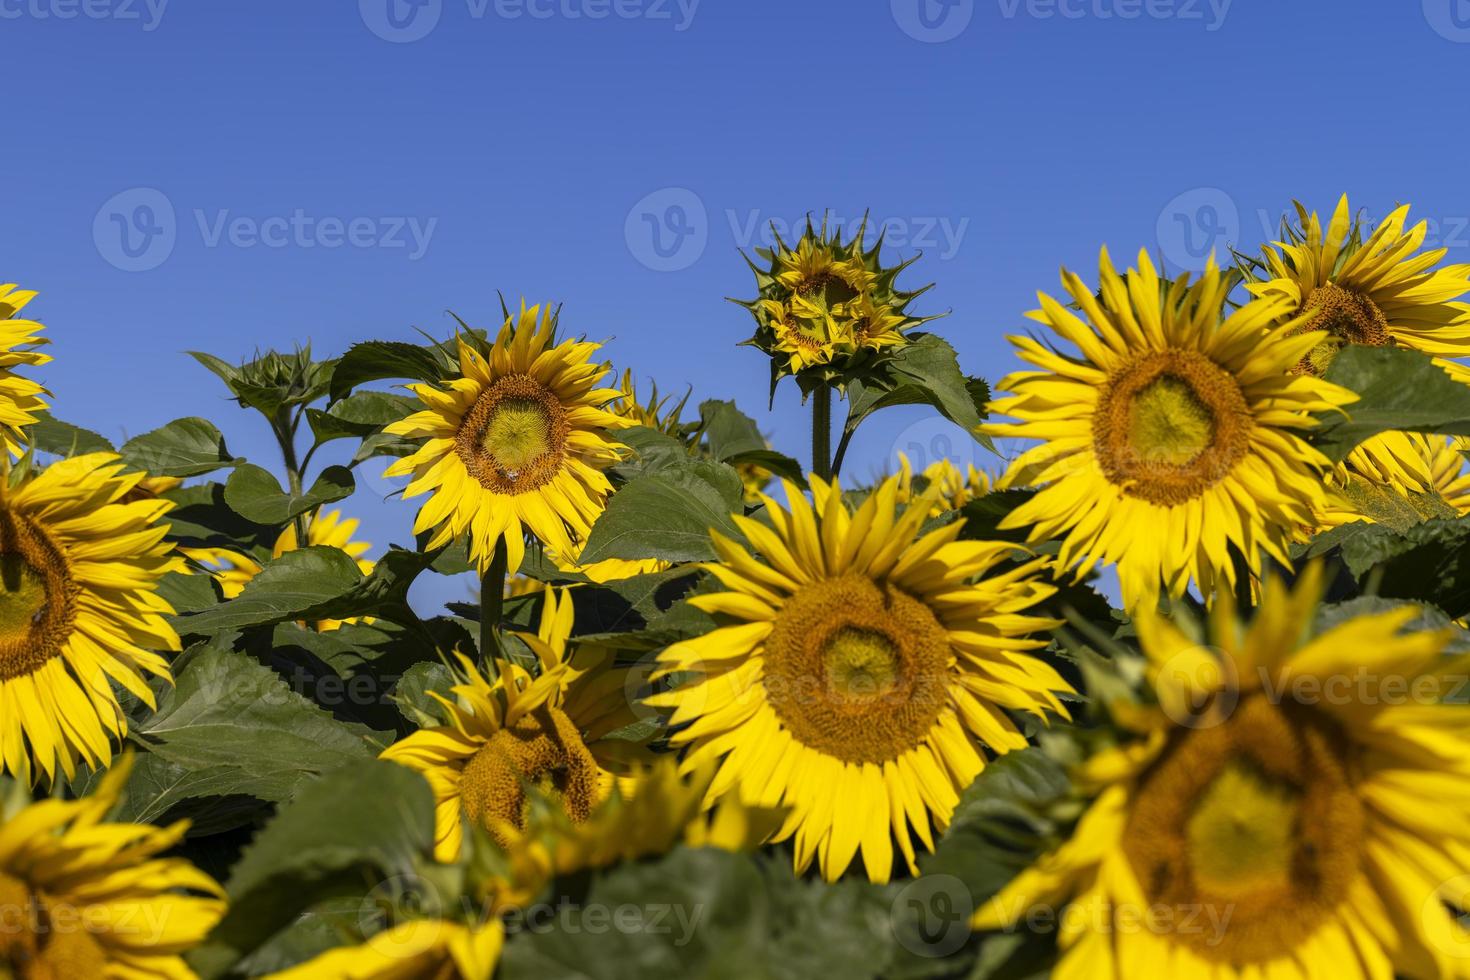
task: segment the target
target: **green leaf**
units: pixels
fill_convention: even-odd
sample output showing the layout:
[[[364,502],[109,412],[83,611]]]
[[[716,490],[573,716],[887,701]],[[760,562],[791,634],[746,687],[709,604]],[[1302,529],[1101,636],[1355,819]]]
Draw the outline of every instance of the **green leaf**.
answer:
[[[242,593],[232,600],[201,612],[176,617],[174,623],[180,634],[206,635],[232,629],[274,624],[290,620],[312,620],[323,618],[321,610],[362,584],[364,578],[354,559],[338,548],[312,546],[290,551],[264,565],[263,570],[246,584]]]
[[[1392,347],[1377,348],[1353,345],[1338,352],[1326,374],[1326,379],[1360,394],[1359,401],[1344,407],[1345,414],[1329,413],[1318,416],[1321,425],[1311,433],[1311,441],[1334,462],[1343,460],[1351,450],[1367,438],[1385,431],[1400,430],[1470,436],[1470,386],[1454,380],[1425,353]]]
[[[390,393],[377,391],[359,391],[333,404],[326,410],[308,409],[306,413],[316,443],[321,444],[335,439],[353,437],[362,438],[372,435],[384,426],[401,419],[419,408],[418,400]]]
[[[373,879],[412,876],[434,841],[434,807],[432,795],[424,778],[403,766],[372,760],[338,770],[306,786],[254,840],[235,867],[227,885],[230,909],[202,945],[189,955],[190,965],[206,980],[223,977],[245,957],[319,901],[355,889],[361,895]]]
[[[213,424],[202,418],[190,417],[176,420],[149,432],[131,439],[122,446],[119,454],[132,467],[156,476],[190,477],[210,472],[234,464],[234,458],[227,449],[223,436]]]
[[[806,477],[799,460],[771,450],[761,450],[733,454],[725,459],[728,464],[735,466],[748,464],[762,467],[778,477],[800,484],[805,482]]]
[[[330,400],[334,403],[343,399],[358,385],[366,382],[390,379],[407,379],[415,381],[439,381],[455,368],[443,348],[421,346],[402,342],[380,341],[368,341],[352,345],[337,363],[331,383]]]
[[[185,487],[179,487],[165,493],[164,497],[177,505],[163,518],[170,526],[169,538],[186,547],[227,548],[241,553],[258,555],[262,550],[268,554],[275,541],[276,531],[244,519],[225,503],[224,484],[211,482]]]
[[[742,512],[742,487],[738,473],[724,464],[688,459],[632,480],[610,497],[607,508],[594,526],[579,560],[585,565],[611,558],[658,558],[670,561],[712,560],[716,557],[708,532],[713,528],[730,537],[740,537],[730,515]]]
[[[738,409],[733,401],[707,400],[699,406],[705,437],[710,453],[716,460],[727,461],[730,457],[744,453],[767,451],[767,444],[756,423]]]
[[[1324,554],[1336,548],[1351,573],[1362,583],[1371,575],[1379,579],[1377,594],[1384,597],[1429,601],[1456,619],[1470,613],[1470,517],[1451,520],[1434,519],[1399,531],[1381,524],[1353,523],[1318,535],[1306,552],[1308,557]]]
[[[431,661],[413,665],[402,676],[393,691],[392,697],[402,713],[420,728],[447,724],[446,709],[429,695],[430,690],[452,699],[450,688],[457,683],[450,669],[442,662]]]
[[[283,525],[299,515],[325,504],[344,499],[355,491],[355,482],[352,472],[344,466],[330,466],[324,469],[310,488],[299,496],[288,494],[270,472],[254,464],[242,463],[234,471],[225,485],[224,500],[236,513],[257,524],[276,526]]]
[[[884,363],[880,374],[874,378],[854,381],[848,388],[850,404],[846,432],[854,431],[867,416],[882,408],[899,405],[921,404],[933,406],[948,419],[968,431],[980,442],[989,446],[989,439],[973,432],[981,422],[989,396],[988,386],[982,380],[965,376],[960,369],[955,351],[947,342],[933,334],[914,334],[910,344],[900,349]]]
[[[171,781],[145,800],[132,800],[139,819],[154,820],[180,801],[191,797],[242,795],[275,802],[289,800],[302,780],[377,755],[366,728],[345,725],[292,689],[280,675],[240,652],[196,648],[176,678],[176,686],[161,698],[159,711],[134,728],[131,737],[174,768],[166,773]]]
[[[48,412],[39,412],[37,416],[37,422],[26,428],[28,442],[39,451],[63,457],[71,457],[96,452],[116,452],[115,448],[110,441],[95,432],[58,420]]]

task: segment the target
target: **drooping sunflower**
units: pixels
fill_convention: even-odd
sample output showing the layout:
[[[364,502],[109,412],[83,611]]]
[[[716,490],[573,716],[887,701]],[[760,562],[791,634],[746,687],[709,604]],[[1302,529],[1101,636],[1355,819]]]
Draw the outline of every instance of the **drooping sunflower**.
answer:
[[[1395,460],[1391,465],[1380,456],[1338,466],[1331,479],[1329,504],[1318,526],[1320,530],[1358,521],[1384,524],[1401,530],[1429,519],[1452,519],[1470,514],[1470,473],[1465,472],[1464,438],[1394,432],[1386,443],[1394,448]]]
[[[487,357],[462,336],[458,344],[460,376],[442,385],[410,385],[427,408],[385,428],[391,434],[427,440],[417,452],[392,464],[385,472],[389,476],[413,475],[404,497],[432,493],[416,518],[415,533],[436,529],[427,547],[436,548],[469,531],[471,556],[483,573],[490,567],[498,542],[505,542],[510,572],[519,568],[524,552],[523,530],[527,530],[557,554],[574,557],[613,488],[604,472],[626,450],[610,433],[634,423],[604,407],[624,394],[616,388],[598,388],[608,369],[589,360],[601,345],[576,339],[557,342],[555,320],[551,308],[532,307],[507,319]]]
[[[354,559],[360,571],[365,575],[371,574],[377,563],[363,557],[371,548],[371,543],[353,539],[360,523],[356,518],[344,519],[339,509],[317,513],[308,525],[307,536],[308,546],[324,546],[338,548]],[[250,556],[226,549],[189,549],[184,552],[209,567],[221,586],[225,599],[235,598],[242,593],[246,585],[262,571],[263,566]],[[272,559],[298,549],[298,536],[294,523],[287,526],[277,538],[272,551]],[[368,621],[354,618],[346,620],[322,620],[315,623],[315,628],[321,631],[337,630],[345,623]]]
[[[360,944],[335,948],[296,966],[270,975],[270,980],[492,980],[498,966],[505,940],[504,925],[498,917],[477,925],[444,918],[416,918],[373,935]]]
[[[1066,843],[1023,872],[976,912],[975,925],[989,929],[1014,927],[1030,910],[1047,909],[1060,923],[1058,977],[1358,978],[1464,976],[1470,935],[1455,919],[1466,906],[1470,843],[1470,704],[1449,701],[1465,666],[1443,655],[1450,631],[1404,631],[1420,611],[1412,607],[1358,615],[1321,630],[1311,627],[1323,589],[1320,568],[1311,568],[1290,592],[1278,579],[1267,580],[1260,609],[1248,627],[1237,622],[1228,596],[1213,609],[1207,637],[1198,640],[1148,609],[1136,621],[1160,707],[1154,719],[1135,722],[1140,737],[1092,757],[1078,774],[1097,794]]]
[[[45,410],[46,405],[41,396],[48,393],[39,383],[14,373],[13,368],[19,366],[41,366],[53,359],[35,348],[50,342],[38,336],[44,327],[37,322],[19,317],[18,313],[38,294],[33,291],[19,289],[15,284],[0,284],[0,436],[8,453],[17,454],[23,451],[24,427],[37,421],[37,413]]]
[[[203,940],[225,912],[224,892],[214,880],[182,858],[159,856],[180,844],[188,827],[187,820],[164,828],[144,824],[104,822],[117,803],[132,769],[127,757],[104,776],[94,794],[77,800],[43,799],[10,813],[0,812],[0,975],[18,980],[48,980],[96,978],[194,977],[181,956]]]
[[[939,495],[930,516],[937,516],[947,511],[960,509],[973,500],[988,494],[991,489],[991,477],[969,463],[963,473],[949,458],[940,458],[927,466],[919,475],[927,487],[938,487]],[[915,499],[913,466],[905,453],[899,453],[900,469],[898,475],[898,499],[901,504]]]
[[[1002,569],[1014,545],[957,540],[963,521],[919,535],[939,492],[936,487],[900,510],[896,477],[889,477],[854,512],[844,503],[838,483],[812,480],[815,507],[791,483],[785,483],[789,509],[762,495],[775,529],[738,515],[733,520],[764,561],[717,533],[712,537],[721,561],[704,566],[730,591],[689,600],[725,624],[702,637],[674,644],[661,653],[655,676],[694,671],[698,677],[649,701],[672,712],[673,744],[687,746],[686,766],[719,759],[711,800],[733,791],[748,803],[791,810],[776,839],[795,838],[795,865],[803,871],[816,859],[828,881],[841,875],[859,850],[871,880],[889,879],[895,843],[911,871],[916,863],[910,828],[932,850],[932,825],[944,829],[963,790],[984,767],[986,749],[1002,753],[1027,744],[1008,712],[1067,715],[1059,696],[1071,690],[1055,670],[1027,652],[1048,645],[1039,634],[1057,623],[1028,611],[1056,590],[1040,580],[1043,558]]]
[[[573,624],[573,601],[567,589],[557,593],[548,587],[538,634],[516,634],[538,656],[541,673],[534,678],[516,663],[503,663],[501,676],[491,684],[465,655],[457,655],[462,682],[452,688],[456,702],[433,694],[450,716],[450,725],[420,730],[386,749],[381,757],[419,771],[428,779],[436,801],[436,858],[448,862],[458,856],[464,836],[463,820],[469,819],[495,833],[524,825],[527,784],[555,795],[572,821],[584,821],[631,765],[646,758],[647,750],[641,742],[607,736],[638,721],[628,694],[636,688],[626,668],[616,667],[613,651],[593,645],[574,645],[568,640]]]
[[[93,769],[111,764],[114,741],[127,734],[126,720],[111,682],[116,682],[152,708],[156,703],[146,677],[170,677],[169,663],[158,651],[178,652],[180,640],[165,618],[174,611],[155,589],[165,572],[183,570],[183,561],[164,540],[168,527],[158,521],[173,505],[157,498],[124,502],[143,474],[126,472],[115,454],[96,453],[59,461],[39,471],[18,469],[0,483],[0,768],[28,781],[40,774],[53,779],[58,768],[71,779],[79,759]]]
[[[1206,596],[1236,578],[1231,552],[1240,554],[1253,574],[1259,575],[1262,551],[1286,563],[1289,538],[1302,526],[1312,526],[1325,502],[1326,458],[1303,440],[1302,433],[1317,424],[1311,413],[1333,410],[1356,399],[1352,392],[1311,375],[1290,375],[1289,368],[1320,340],[1320,333],[1265,329],[1288,307],[1284,298],[1257,299],[1221,320],[1228,283],[1212,260],[1199,282],[1162,282],[1145,251],[1124,279],[1102,250],[1100,298],[1073,273],[1063,271],[1063,283],[1087,321],[1041,293],[1042,310],[1028,314],[1078,348],[1080,356],[1053,349],[1030,337],[1012,337],[1021,357],[1042,370],[1013,373],[997,386],[1012,396],[992,404],[992,410],[1020,421],[985,425],[988,434],[1042,440],[1017,458],[1000,481],[1001,488],[1038,486],[1039,492],[1003,519],[1002,528],[1031,526],[1030,541],[1063,537],[1059,564],[1083,574],[1099,563],[1117,564],[1126,606],[1151,605],[1162,589],[1179,596],[1193,580]]]

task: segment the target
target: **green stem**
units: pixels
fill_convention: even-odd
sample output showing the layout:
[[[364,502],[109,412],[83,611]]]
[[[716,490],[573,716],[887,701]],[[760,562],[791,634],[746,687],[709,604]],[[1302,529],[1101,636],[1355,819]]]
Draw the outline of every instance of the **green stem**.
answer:
[[[287,474],[289,491],[293,497],[299,497],[303,491],[302,465],[298,462],[294,437],[295,425],[290,418],[284,416],[272,421],[272,426],[281,449]],[[309,523],[309,514],[303,513],[293,518],[299,547],[305,547],[307,543],[307,534]]]
[[[504,539],[499,539],[490,567],[482,578],[480,598],[480,648],[481,660],[491,682],[499,676],[499,662],[505,655],[500,643],[499,628],[503,613],[505,580],[507,576],[508,557]]]
[[[819,479],[830,479],[832,474],[831,453],[831,389],[824,384],[813,392],[812,463],[813,471]]]
[[[839,475],[855,429],[845,425],[832,465],[832,473],[834,477]]]

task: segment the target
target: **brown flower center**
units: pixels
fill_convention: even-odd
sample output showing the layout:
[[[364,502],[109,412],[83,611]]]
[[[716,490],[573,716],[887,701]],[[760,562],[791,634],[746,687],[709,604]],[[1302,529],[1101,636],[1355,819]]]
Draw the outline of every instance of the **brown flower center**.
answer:
[[[925,604],[892,586],[881,588],[866,576],[851,575],[811,584],[786,602],[763,649],[765,694],[781,721],[802,744],[846,761],[880,763],[894,759],[927,740],[948,698],[948,677],[953,658],[946,631]]]
[[[486,388],[462,420],[454,445],[468,472],[493,493],[513,495],[534,491],[548,483],[560,472],[564,462],[570,427],[565,409],[554,393],[528,375],[507,375]]]
[[[1173,930],[1168,934],[1208,959],[1239,965],[1264,962],[1289,955],[1335,912],[1360,870],[1364,815],[1350,775],[1352,763],[1341,735],[1290,706],[1281,708],[1259,693],[1242,702],[1232,718],[1217,728],[1188,730],[1141,782],[1122,845],[1149,902],[1181,916],[1188,909],[1197,928]]]
[[[1292,369],[1293,374],[1323,375],[1341,348],[1351,345],[1382,347],[1392,343],[1386,316],[1368,295],[1328,283],[1315,289],[1308,295],[1305,306],[1309,310],[1316,310],[1316,315],[1301,328],[1301,332],[1324,330],[1330,334],[1310,350]]]
[[[0,510],[0,681],[10,680],[33,673],[59,654],[75,622],[77,588],[72,579],[65,556],[47,533],[31,520],[7,510]]]
[[[1129,494],[1162,506],[1173,506],[1195,498],[1230,473],[1248,450],[1254,420],[1237,380],[1203,354],[1185,349],[1150,352],[1115,372],[1106,383],[1095,409],[1093,428],[1094,453],[1106,477]]]
[[[461,781],[462,800],[466,814],[504,842],[504,826],[524,829],[528,810],[527,786],[534,786],[538,791],[558,801],[572,822],[586,821],[598,800],[600,771],[576,727],[562,710],[545,706],[521,718],[514,726],[496,732],[465,766]]]
[[[0,976],[20,980],[73,980],[77,978],[105,976],[108,957],[91,933],[79,910],[61,907],[32,891],[26,883],[0,872]]]

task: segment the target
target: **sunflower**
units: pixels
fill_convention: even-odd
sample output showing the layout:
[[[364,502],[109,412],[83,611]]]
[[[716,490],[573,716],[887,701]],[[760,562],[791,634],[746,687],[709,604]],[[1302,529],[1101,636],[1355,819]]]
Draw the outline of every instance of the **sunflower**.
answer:
[[[344,519],[339,509],[325,512],[318,512],[308,525],[307,546],[322,546],[338,548],[356,560],[359,570],[365,575],[371,574],[376,563],[362,557],[372,545],[352,538],[361,523],[356,519]],[[242,593],[247,583],[262,572],[263,566],[250,556],[226,549],[182,549],[186,555],[210,567],[226,599],[233,599]],[[272,549],[272,560],[298,549],[298,536],[294,523],[287,526],[277,539]],[[371,617],[342,620],[320,620],[314,626],[321,631],[337,630],[345,623],[371,622]]]
[[[963,789],[983,770],[985,747],[1000,753],[1027,745],[1007,711],[1067,714],[1058,696],[1071,690],[1052,668],[1026,652],[1048,645],[1035,635],[1057,623],[1026,611],[1056,591],[1037,578],[1045,559],[1002,568],[1014,545],[957,540],[962,521],[919,534],[939,493],[936,487],[900,510],[897,477],[889,477],[854,512],[845,504],[837,482],[812,481],[815,508],[790,482],[785,484],[790,510],[761,495],[775,528],[738,515],[733,519],[766,563],[718,533],[712,539],[722,561],[704,566],[730,591],[693,597],[689,604],[723,619],[724,625],[697,639],[676,643],[661,654],[655,677],[690,670],[700,676],[649,701],[672,711],[673,744],[687,746],[686,766],[721,760],[710,799],[734,790],[748,803],[791,810],[776,839],[795,837],[795,865],[800,872],[818,857],[824,877],[835,881],[859,851],[872,881],[889,879],[895,840],[911,871],[916,857],[908,827],[932,850],[931,822],[943,830]]]
[[[975,925],[989,929],[1013,926],[1028,910],[1071,904],[1060,916],[1062,957],[1054,977],[1176,976],[1228,978],[1413,977],[1463,976],[1470,937],[1454,918],[1465,905],[1465,875],[1470,865],[1470,705],[1445,701],[1465,669],[1442,655],[1450,631],[1403,631],[1421,612],[1410,606],[1348,618],[1320,631],[1311,627],[1322,591],[1321,568],[1311,567],[1291,591],[1275,578],[1264,584],[1262,604],[1250,626],[1239,625],[1227,596],[1213,610],[1206,641],[1198,641],[1148,609],[1136,624],[1160,707],[1146,736],[1091,757],[1079,775],[1097,794],[1067,842],[1023,872],[976,913]]]
[[[761,300],[759,306],[773,335],[772,350],[786,356],[788,371],[792,373],[829,363],[841,353],[851,349],[851,335],[845,324],[833,317],[830,310],[809,300],[801,301]]]
[[[676,438],[681,438],[685,427],[681,419],[682,413],[692,393],[691,387],[678,402],[672,402],[673,395],[660,396],[656,381],[651,383],[651,391],[646,401],[640,399],[637,385],[631,370],[624,370],[619,383],[620,397],[606,406],[606,410],[629,420],[631,424],[650,428]]]
[[[37,776],[31,761],[51,780],[59,767],[68,779],[75,777],[78,758],[94,769],[111,763],[114,740],[126,735],[127,723],[110,679],[153,708],[156,702],[145,675],[170,678],[168,661],[155,650],[179,651],[179,639],[165,617],[174,611],[155,590],[162,575],[185,567],[164,539],[169,527],[158,520],[173,507],[167,500],[123,501],[144,475],[125,472],[116,455],[96,453],[59,461],[42,470],[16,469],[8,482],[0,479],[0,768],[28,781]]]
[[[646,757],[643,743],[607,736],[638,721],[626,693],[634,685],[627,669],[615,667],[613,651],[590,645],[569,646],[574,613],[571,595],[565,588],[559,595],[548,587],[537,635],[517,634],[538,657],[541,673],[535,678],[517,664],[503,663],[501,676],[491,684],[467,657],[457,655],[462,682],[453,688],[457,703],[433,694],[448,713],[451,725],[420,730],[388,748],[381,756],[420,772],[428,779],[436,800],[436,857],[441,861],[454,861],[463,843],[465,817],[498,834],[501,828],[524,826],[527,784],[555,794],[571,821],[585,820],[630,765]]]
[[[1385,442],[1395,452],[1392,464],[1380,456],[1337,467],[1330,482],[1332,493],[1318,530],[1360,521],[1383,524],[1401,530],[1429,519],[1451,519],[1470,515],[1470,473],[1465,473],[1464,438],[1393,432]]]
[[[293,968],[270,975],[270,980],[492,980],[503,949],[505,936],[503,923],[497,918],[476,925],[448,919],[417,918],[378,933],[358,945],[335,948]]]
[[[159,856],[180,844],[188,827],[187,820],[165,828],[142,824],[104,822],[118,801],[132,768],[131,758],[126,758],[104,776],[94,794],[76,801],[42,800],[11,813],[0,812],[0,975],[21,980],[77,978],[193,977],[181,955],[202,941],[225,911],[224,892],[214,880],[181,858]]]
[[[469,530],[472,556],[482,574],[489,568],[499,542],[506,544],[509,572],[519,568],[524,553],[523,526],[559,555],[575,556],[613,488],[602,471],[616,462],[625,448],[609,434],[634,422],[603,408],[624,394],[616,388],[597,388],[607,372],[606,366],[588,361],[601,345],[576,339],[556,343],[554,318],[550,308],[532,307],[506,321],[487,358],[462,336],[458,342],[460,376],[441,386],[425,384],[409,386],[428,408],[386,427],[386,433],[427,440],[417,452],[390,465],[385,476],[413,475],[404,497],[433,492],[416,519],[414,533],[438,528],[426,547],[435,549]]]
[[[33,291],[18,289],[15,284],[0,284],[0,435],[8,452],[19,455],[23,450],[24,437],[23,428],[37,421],[37,413],[45,410],[47,406],[40,396],[48,393],[39,383],[15,374],[11,369],[17,366],[39,366],[51,362],[51,356],[39,352],[34,348],[50,342],[37,336],[44,326],[34,321],[16,316],[37,294]]]
[[[1183,594],[1192,579],[1206,596],[1236,576],[1231,553],[1240,554],[1253,574],[1259,575],[1262,551],[1286,563],[1288,541],[1299,527],[1312,526],[1327,497],[1323,477],[1329,461],[1300,436],[1316,424],[1313,415],[1354,401],[1354,393],[1315,377],[1287,372],[1322,336],[1290,330],[1265,331],[1288,306],[1282,298],[1253,301],[1221,321],[1228,281],[1212,261],[1198,283],[1161,281],[1145,251],[1124,279],[1102,250],[1100,298],[1065,269],[1063,283],[1088,322],[1041,293],[1042,310],[1029,314],[1081,350],[1080,358],[1048,347],[1030,337],[1012,337],[1022,357],[1042,370],[1011,374],[997,387],[1013,394],[991,407],[1020,421],[985,425],[988,434],[1044,440],[1017,458],[999,483],[1002,488],[1041,486],[1040,492],[1002,519],[1002,529],[1032,525],[1031,542],[1063,535],[1059,564],[1076,568],[1079,577],[1099,562],[1117,564],[1126,606],[1153,604],[1162,586],[1172,595]]]
[[[940,458],[925,468],[919,475],[926,487],[937,487],[940,495],[929,516],[938,516],[950,510],[958,510],[971,501],[990,493],[992,478],[969,463],[963,473],[949,458]],[[906,503],[918,496],[914,493],[912,465],[906,454],[899,452],[900,470],[898,475],[899,502]]]

